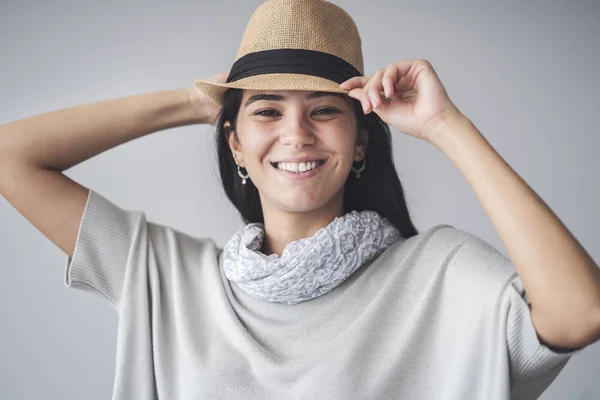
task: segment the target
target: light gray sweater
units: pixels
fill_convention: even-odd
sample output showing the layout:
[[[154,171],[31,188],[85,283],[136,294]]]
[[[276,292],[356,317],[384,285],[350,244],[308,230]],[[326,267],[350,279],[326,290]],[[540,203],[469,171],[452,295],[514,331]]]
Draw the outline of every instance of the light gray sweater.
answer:
[[[73,257],[67,259],[66,286],[93,292],[108,300],[119,314],[116,369],[113,400],[176,399],[460,399],[495,400],[536,398],[551,383],[573,353],[556,352],[540,343],[531,321],[526,294],[510,260],[478,237],[447,225],[437,225],[409,239],[401,239],[374,260],[362,266],[330,293],[295,305],[264,302],[248,295],[223,275],[221,250],[211,238],[197,238],[147,220],[144,212],[124,209],[90,189]]]

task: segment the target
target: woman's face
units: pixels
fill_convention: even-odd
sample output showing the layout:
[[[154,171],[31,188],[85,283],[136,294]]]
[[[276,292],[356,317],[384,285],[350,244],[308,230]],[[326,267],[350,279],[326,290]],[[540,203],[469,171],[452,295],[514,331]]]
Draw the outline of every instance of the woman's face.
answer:
[[[236,124],[238,143],[233,135],[229,135],[229,144],[259,192],[263,208],[272,207],[291,212],[306,212],[325,207],[335,207],[340,212],[343,205],[343,187],[354,161],[360,161],[364,157],[365,147],[357,144],[357,123],[350,97],[345,94],[303,91],[260,91],[244,90]]]

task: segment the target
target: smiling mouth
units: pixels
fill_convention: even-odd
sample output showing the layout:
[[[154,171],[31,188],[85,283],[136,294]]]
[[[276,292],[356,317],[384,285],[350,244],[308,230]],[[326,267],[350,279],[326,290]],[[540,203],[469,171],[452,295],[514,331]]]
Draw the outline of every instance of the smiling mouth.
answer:
[[[302,174],[310,172],[318,169],[324,165],[328,161],[325,159],[323,160],[315,160],[309,163],[287,163],[285,162],[281,163],[275,162],[271,162],[271,165],[275,168],[282,171],[297,174]]]

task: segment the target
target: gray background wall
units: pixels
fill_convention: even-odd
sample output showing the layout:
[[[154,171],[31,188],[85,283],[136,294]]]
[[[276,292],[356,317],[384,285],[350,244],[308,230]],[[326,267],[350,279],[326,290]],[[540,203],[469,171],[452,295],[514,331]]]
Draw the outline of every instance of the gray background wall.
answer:
[[[495,148],[554,210],[596,261],[600,261],[597,228],[600,224],[599,140],[598,117],[600,110],[600,3],[596,1],[541,1],[489,3],[462,1],[445,2],[337,0],[354,18],[362,35],[367,75],[400,59],[421,58],[431,61],[455,104],[475,123]],[[195,78],[206,78],[231,66],[249,16],[260,1],[118,1],[6,2],[0,2],[0,124],[47,111],[104,99],[189,86]],[[112,392],[116,343],[117,314],[100,297],[64,288],[65,255],[0,196],[0,399],[108,399]],[[197,236],[212,236],[220,246],[243,224],[220,188],[210,126],[196,125],[159,132],[115,148],[65,172],[68,176],[126,208],[144,210],[149,219]],[[426,143],[394,131],[394,155],[416,225],[421,231],[439,223],[450,224],[478,235],[507,254],[485,212],[461,174],[443,154]],[[577,354],[541,398],[546,399],[600,399],[600,342]]]

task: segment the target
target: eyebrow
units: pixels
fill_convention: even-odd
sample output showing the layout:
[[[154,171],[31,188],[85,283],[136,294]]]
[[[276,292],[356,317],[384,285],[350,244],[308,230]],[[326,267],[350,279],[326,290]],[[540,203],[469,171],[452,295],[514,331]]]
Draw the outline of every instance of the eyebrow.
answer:
[[[244,107],[248,107],[252,103],[261,100],[280,101],[284,101],[287,99],[285,96],[274,94],[261,93],[250,97],[245,103]],[[319,91],[310,93],[307,97],[308,100],[327,96],[331,96],[340,98],[346,101],[346,94],[333,92],[328,92]]]

